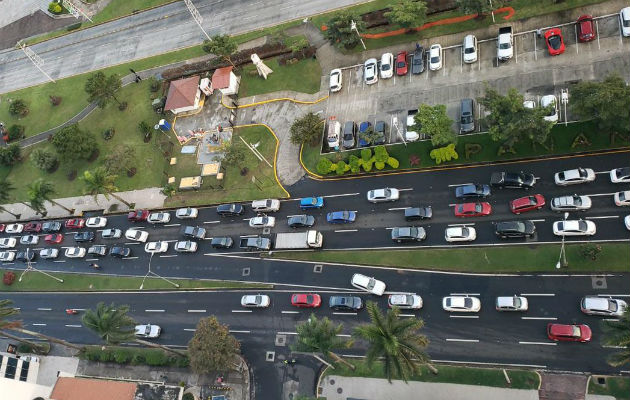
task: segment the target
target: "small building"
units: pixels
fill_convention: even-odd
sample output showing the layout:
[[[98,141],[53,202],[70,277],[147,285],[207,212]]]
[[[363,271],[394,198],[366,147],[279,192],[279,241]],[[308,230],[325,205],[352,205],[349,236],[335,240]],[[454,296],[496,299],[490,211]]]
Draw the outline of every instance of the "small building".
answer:
[[[225,95],[232,95],[237,94],[239,89],[240,79],[232,72],[233,68],[232,66],[216,69],[214,72],[211,79],[213,89],[218,90]]]
[[[199,76],[193,76],[170,82],[170,85],[165,106],[163,111],[170,111],[176,115],[183,113],[197,110],[202,107],[203,103],[201,101],[201,91],[199,88]]]

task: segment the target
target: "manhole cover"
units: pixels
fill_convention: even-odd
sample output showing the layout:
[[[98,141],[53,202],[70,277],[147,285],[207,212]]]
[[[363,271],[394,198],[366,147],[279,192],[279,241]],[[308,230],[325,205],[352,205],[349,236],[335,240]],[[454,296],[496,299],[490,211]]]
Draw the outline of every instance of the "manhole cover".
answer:
[[[266,361],[271,362],[273,362],[275,359],[275,352],[271,351],[267,351],[266,354]]]
[[[592,282],[592,287],[595,289],[605,289],[607,288],[607,284],[606,279],[604,276],[593,276],[592,278],[591,276]]]
[[[286,335],[278,334],[280,335],[276,335],[275,341],[275,345],[278,346],[285,346],[286,344]]]
[[[333,385],[335,384],[335,380],[334,379],[330,379],[329,382],[332,386]]]
[[[271,228],[268,227],[263,229],[263,234],[267,235],[270,234]]]
[[[344,391],[343,390],[342,388],[338,388],[337,391],[338,394],[340,394]]]
[[[250,268],[248,267],[244,268],[243,268],[242,272],[242,276],[249,276],[250,274]]]
[[[320,264],[316,265],[315,264],[313,271],[315,273],[321,273],[323,269],[323,265],[318,265]]]

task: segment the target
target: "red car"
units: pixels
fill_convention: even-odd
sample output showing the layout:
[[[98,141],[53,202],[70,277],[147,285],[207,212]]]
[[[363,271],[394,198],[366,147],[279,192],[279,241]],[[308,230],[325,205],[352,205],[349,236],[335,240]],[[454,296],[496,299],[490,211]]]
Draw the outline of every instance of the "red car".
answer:
[[[396,72],[398,76],[403,76],[407,74],[408,70],[407,55],[409,54],[405,51],[400,51],[402,52],[399,52],[396,58]]]
[[[578,40],[581,42],[586,42],[594,40],[596,38],[596,34],[595,27],[593,21],[593,17],[589,15],[581,15],[576,22],[577,26],[577,30]]]
[[[57,234],[59,233],[55,234],[49,234],[45,236],[44,240],[46,243],[53,244],[58,244],[62,242],[64,237],[63,234]]]
[[[513,200],[509,202],[510,209],[514,214],[518,214],[529,211],[541,209],[545,204],[545,200],[543,196],[539,194],[535,194],[535,195],[518,198]]]
[[[293,294],[291,297],[291,305],[302,308],[315,308],[321,306],[321,299],[320,295],[316,294]]]
[[[562,54],[565,50],[565,46],[560,28],[553,28],[546,31],[544,35],[545,39],[548,49],[550,55],[554,56]]]
[[[137,210],[129,212],[127,217],[129,221],[134,222],[139,222],[144,221],[148,218],[149,212],[148,210]]]
[[[486,202],[479,202],[475,203],[463,203],[455,205],[455,216],[460,217],[468,217],[485,216],[491,214],[491,205]]]
[[[0,224],[0,232],[4,232],[6,225],[4,224]]]
[[[557,341],[572,341],[587,342],[591,341],[592,335],[592,331],[588,326],[583,324],[579,325],[573,325],[549,323],[547,327],[547,333],[550,340]]]
[[[65,222],[65,227],[68,229],[79,229],[84,227],[85,225],[85,220],[81,218],[72,218],[74,219],[70,219]]]
[[[30,222],[24,225],[23,232],[33,232],[38,233],[40,232],[42,228],[42,224],[37,222]]]

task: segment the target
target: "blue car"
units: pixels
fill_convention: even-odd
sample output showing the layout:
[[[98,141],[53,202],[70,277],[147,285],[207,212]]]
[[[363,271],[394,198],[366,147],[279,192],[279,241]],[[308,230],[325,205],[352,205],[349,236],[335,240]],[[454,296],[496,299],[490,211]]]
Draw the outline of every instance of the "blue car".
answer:
[[[456,187],[455,194],[458,199],[477,198],[484,198],[490,196],[490,189],[489,185],[483,184],[469,184]]]
[[[356,217],[356,213],[353,211],[336,211],[327,214],[327,221],[334,224],[341,223],[350,223],[355,221]]]
[[[302,210],[313,209],[318,209],[323,207],[324,205],[324,201],[323,197],[308,197],[306,198],[302,198],[300,201],[300,207]]]
[[[365,147],[369,145],[367,141],[364,139],[364,135],[367,130],[371,127],[371,123],[367,121],[363,122],[359,125],[359,147]]]

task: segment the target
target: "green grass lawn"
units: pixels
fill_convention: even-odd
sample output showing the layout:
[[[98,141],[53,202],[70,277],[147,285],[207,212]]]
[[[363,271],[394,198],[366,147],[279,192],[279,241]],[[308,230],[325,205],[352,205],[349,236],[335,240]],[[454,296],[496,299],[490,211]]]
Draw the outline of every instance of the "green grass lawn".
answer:
[[[166,206],[173,207],[184,205],[202,205],[233,201],[244,201],[262,198],[278,198],[287,197],[285,193],[275,180],[273,169],[264,162],[257,159],[238,137],[242,137],[247,143],[254,144],[259,143],[257,148],[272,165],[275,155],[276,141],[272,133],[264,127],[257,127],[236,128],[232,140],[235,145],[244,148],[246,156],[243,166],[248,170],[245,175],[241,175],[239,167],[230,165],[226,166],[223,188],[219,188],[219,182],[213,177],[203,177],[204,181],[201,189],[196,191],[180,192],[166,201]],[[177,154],[178,160],[176,165],[168,167],[168,174],[177,178],[176,183],[182,177],[199,175],[200,167],[196,162],[196,156]],[[252,177],[255,177],[256,183],[252,182]]]
[[[10,292],[31,291],[92,291],[115,290],[137,290],[142,282],[142,278],[91,274],[65,273],[51,273],[56,277],[64,280],[63,284],[37,272],[28,272],[20,283],[17,279],[11,286],[1,285],[0,291]],[[207,289],[256,288],[272,288],[274,285],[231,281],[224,281],[181,279],[173,279],[172,281],[180,285],[180,289]],[[171,285],[160,278],[147,278],[144,283],[144,290],[177,290]],[[7,272],[0,269],[0,276]],[[15,271],[17,278],[22,271]]]
[[[308,252],[274,252],[273,257],[279,258],[310,261],[385,266],[401,268],[470,272],[494,272],[498,273],[531,272],[555,272],[561,244],[541,245],[532,244],[527,246],[501,246],[469,248],[390,250],[330,251]],[[580,253],[580,245],[566,245],[566,254],[568,266],[559,272],[610,272],[615,271],[630,272],[630,247],[625,243],[601,243],[602,250],[596,261],[584,258]]]
[[[537,390],[540,380],[539,375],[533,371],[521,370],[506,370],[512,384],[508,384],[501,369],[472,368],[468,367],[459,367],[444,365],[434,365],[438,370],[438,374],[434,375],[424,366],[421,367],[421,374],[412,376],[409,380],[414,381],[441,383],[449,383],[507,388]],[[385,378],[381,362],[370,366],[363,361],[357,360],[348,360],[357,367],[354,371],[342,364],[336,364],[335,369],[327,368],[325,375],[332,375],[356,377]]]
[[[614,396],[618,400],[626,400],[630,399],[630,377],[606,377],[606,384],[604,385],[597,384],[595,381],[597,377],[593,376],[589,382],[588,391],[589,394],[604,395]]]
[[[321,68],[317,60],[309,58],[301,60],[294,64],[287,64],[282,66],[278,64],[278,58],[264,60],[264,63],[274,71],[266,80],[259,76],[257,72],[256,67],[252,64],[245,65],[242,72],[239,93],[239,97],[241,98],[284,90],[288,90],[310,94],[318,92],[320,88],[321,76]]]

